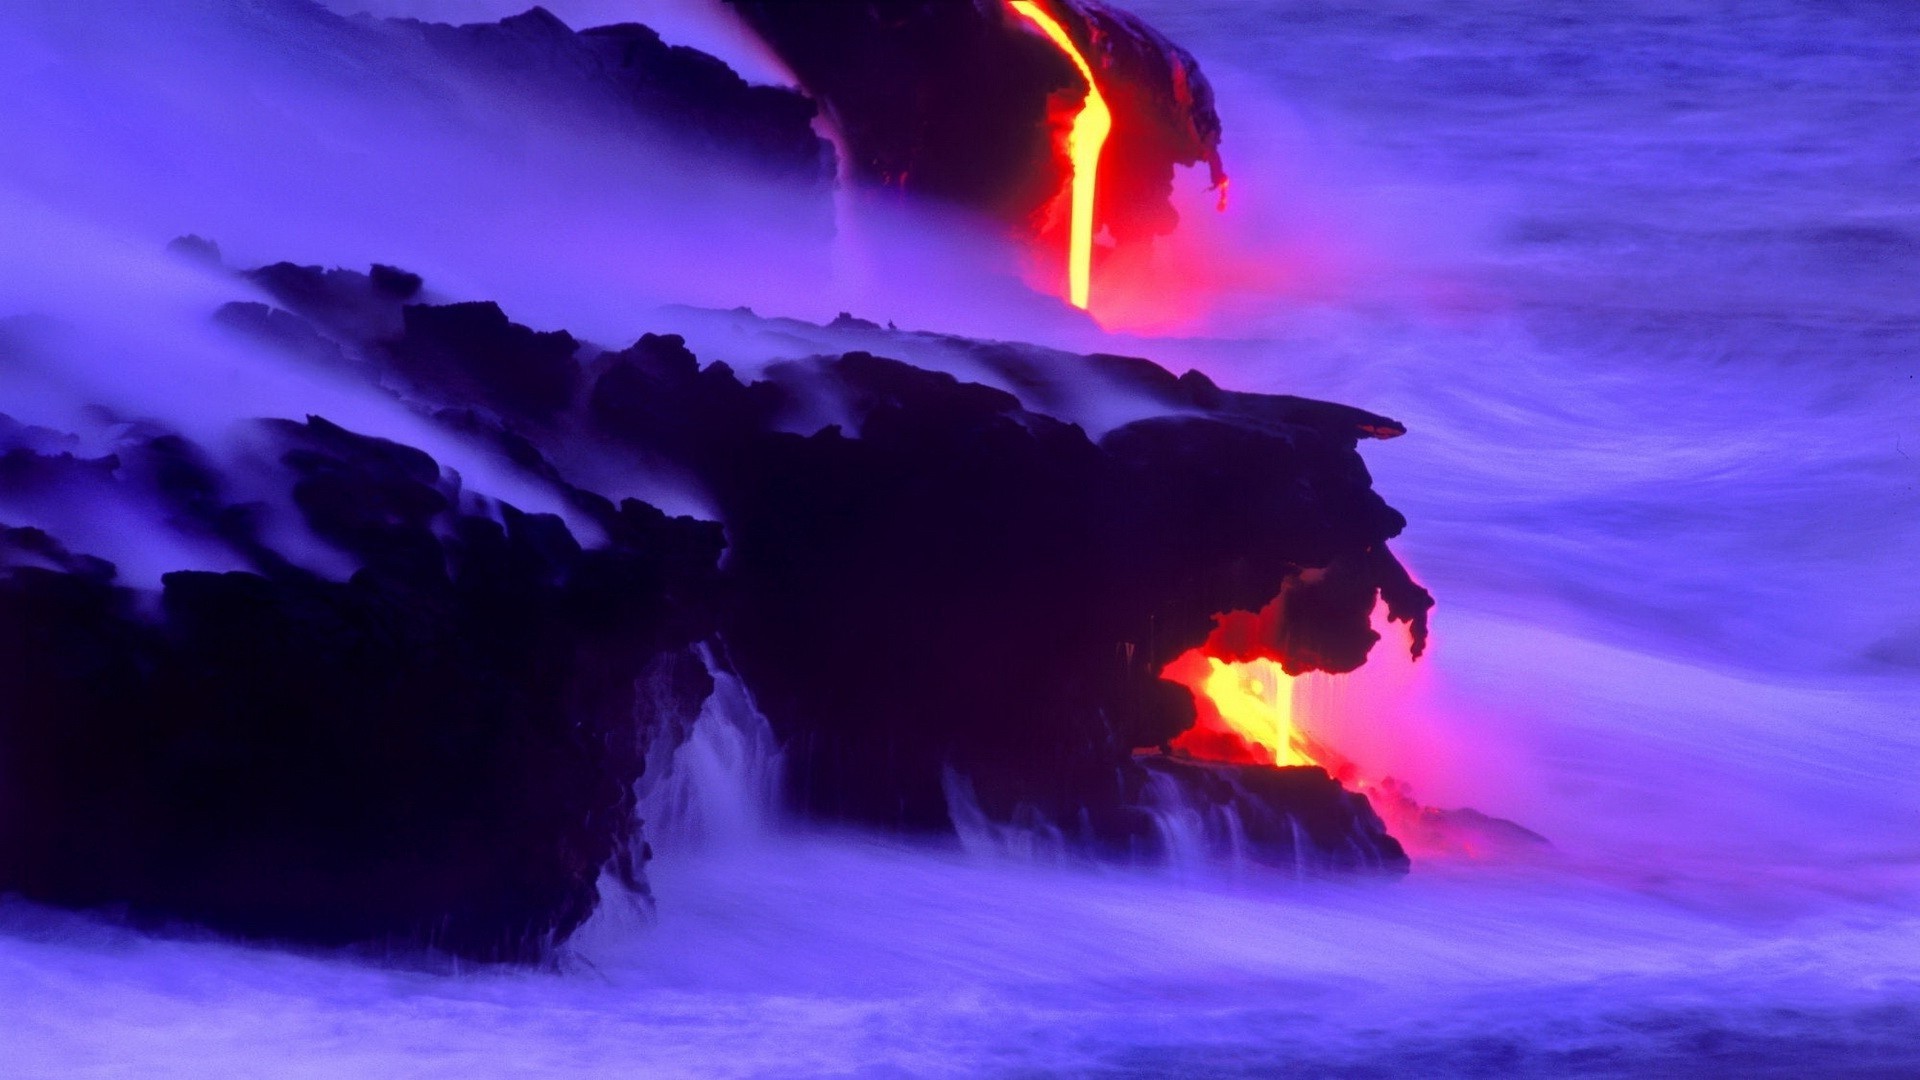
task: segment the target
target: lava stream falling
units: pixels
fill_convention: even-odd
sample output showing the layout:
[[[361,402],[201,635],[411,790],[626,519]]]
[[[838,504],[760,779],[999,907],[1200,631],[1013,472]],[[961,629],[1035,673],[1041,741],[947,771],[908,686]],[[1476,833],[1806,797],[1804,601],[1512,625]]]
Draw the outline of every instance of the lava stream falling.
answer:
[[[1094,228],[1095,195],[1099,160],[1112,126],[1112,115],[1094,79],[1092,69],[1061,25],[1036,3],[1026,0],[1011,0],[1011,9],[1031,22],[1071,60],[1088,84],[1087,97],[1072,125],[1066,146],[1071,167],[1071,216],[1068,261],[1068,293],[1071,304],[1083,310],[1089,307],[1091,258]]]
[[[1516,822],[1493,817],[1471,808],[1443,809],[1421,804],[1409,783],[1363,765],[1326,741],[1318,718],[1295,697],[1296,681],[1277,660],[1261,657],[1225,661],[1202,646],[1186,651],[1163,668],[1161,677],[1186,688],[1194,697],[1196,717],[1193,726],[1172,740],[1167,748],[1185,758],[1231,766],[1273,767],[1316,766],[1351,792],[1365,797],[1388,831],[1416,859],[1531,859],[1551,847],[1545,838]]]
[[[1309,746],[1293,719],[1293,680],[1276,661],[1261,659],[1239,662],[1224,661],[1197,648],[1183,654],[1166,667],[1162,676],[1185,687],[1194,694],[1197,714],[1196,725],[1175,739],[1172,746],[1197,758],[1267,765],[1320,765],[1308,752]]]

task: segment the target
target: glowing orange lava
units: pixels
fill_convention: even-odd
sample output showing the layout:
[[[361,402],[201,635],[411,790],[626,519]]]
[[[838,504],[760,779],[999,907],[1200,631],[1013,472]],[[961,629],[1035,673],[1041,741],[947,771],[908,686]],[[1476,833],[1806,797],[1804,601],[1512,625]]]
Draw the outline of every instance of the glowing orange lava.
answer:
[[[1257,654],[1255,616],[1244,612],[1219,617],[1215,634],[1203,645],[1186,651],[1163,668],[1161,676],[1193,693],[1196,722],[1169,743],[1170,751],[1195,760],[1234,766],[1317,766],[1350,792],[1365,797],[1388,831],[1417,860],[1526,861],[1550,857],[1551,843],[1522,825],[1469,808],[1445,809],[1420,803],[1411,784],[1383,771],[1382,759],[1398,762],[1398,768],[1432,769],[1452,748],[1400,714],[1414,702],[1404,697],[1406,685],[1390,690],[1396,701],[1387,708],[1345,698],[1357,688],[1344,681],[1368,675],[1309,673],[1296,680],[1275,660]],[[1394,665],[1365,669],[1374,673],[1374,693],[1392,685]],[[1384,604],[1373,611],[1372,627],[1384,637],[1392,623]],[[1364,765],[1330,743],[1329,737],[1346,750],[1358,749],[1371,764]],[[1398,670],[1409,673],[1416,657],[1406,654]],[[1380,741],[1383,733],[1400,745],[1393,747]],[[1351,726],[1361,718],[1369,732]]]
[[[1277,662],[1263,658],[1234,663],[1207,655],[1204,649],[1193,649],[1181,655],[1162,672],[1162,677],[1186,687],[1194,693],[1198,717],[1195,726],[1182,734],[1171,745],[1198,758],[1273,765],[1322,765],[1311,752],[1314,747],[1295,724],[1293,714],[1293,679]]]
[[[1071,217],[1068,262],[1069,302],[1084,310],[1089,306],[1091,256],[1093,243],[1095,194],[1099,159],[1112,126],[1112,115],[1095,82],[1092,69],[1061,25],[1036,3],[1026,0],[1011,0],[1011,9],[1031,22],[1070,58],[1088,85],[1086,100],[1073,122],[1066,144],[1072,172]]]

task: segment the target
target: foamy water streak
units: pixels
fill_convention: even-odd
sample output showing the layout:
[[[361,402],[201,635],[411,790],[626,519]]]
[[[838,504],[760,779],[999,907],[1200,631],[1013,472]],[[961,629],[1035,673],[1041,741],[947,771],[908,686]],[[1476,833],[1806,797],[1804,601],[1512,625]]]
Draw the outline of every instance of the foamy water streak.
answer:
[[[781,798],[782,752],[769,723],[757,708],[747,687],[718,659],[719,650],[711,643],[700,647],[700,654],[714,682],[714,690],[685,730],[663,730],[649,751],[649,767],[639,786],[639,812],[653,845],[671,854],[687,854],[741,846],[769,838],[778,821]]]
[[[1901,5],[1662,5],[1187,2],[1129,4],[1194,51],[1216,81],[1238,184],[1228,214],[1184,203],[1189,237],[1227,264],[1253,251],[1263,272],[1222,276],[1190,339],[1104,343],[1204,369],[1225,385],[1326,396],[1400,418],[1412,434],[1366,451],[1380,490],[1413,521],[1397,549],[1440,599],[1432,654],[1415,666],[1385,651],[1353,678],[1302,686],[1301,722],[1414,785],[1422,800],[1514,816],[1557,841],[1543,864],[1425,865],[1394,887],[1301,886],[1284,875],[1163,875],[810,835],[747,846],[661,846],[655,924],[598,918],[560,973],[441,974],[128,933],[94,921],[5,907],[0,981],[23,1074],[268,1075],[968,1075],[1071,1071],[1126,1075],[1270,1075],[1285,1066],[1360,1074],[1902,1075],[1920,1065],[1920,852],[1912,838],[1920,755],[1920,359],[1920,135],[1920,19]],[[54,128],[41,123],[1,171],[12,198],[141,242],[230,227],[248,255],[414,262],[443,288],[516,300],[586,332],[620,331],[629,296],[730,304],[720,285],[791,297],[744,266],[764,250],[717,227],[698,236],[722,267],[676,294],[613,236],[647,236],[647,206],[606,217],[627,189],[571,186],[620,150],[558,139],[561,166],[510,172],[569,259],[502,269],[486,253],[517,236],[506,227],[402,229],[375,204],[338,231],[334,214],[269,197],[260,174],[237,174],[206,199],[176,190],[122,206],[109,179],[57,190]],[[129,86],[41,31],[54,8],[34,4],[37,22],[0,16],[15,69],[43,74],[38,108],[94,118],[134,107]],[[922,295],[896,298],[928,326],[1070,342],[1087,330]],[[723,779],[752,743],[739,723],[713,724],[688,754]],[[498,147],[479,134],[411,148],[447,180]],[[242,148],[189,124],[213,176]],[[84,163],[151,145],[152,135],[63,151]],[[451,188],[453,203],[503,190],[471,176]],[[339,110],[375,135],[393,117]],[[913,282],[967,280],[947,266]],[[182,109],[207,106],[188,78]]]

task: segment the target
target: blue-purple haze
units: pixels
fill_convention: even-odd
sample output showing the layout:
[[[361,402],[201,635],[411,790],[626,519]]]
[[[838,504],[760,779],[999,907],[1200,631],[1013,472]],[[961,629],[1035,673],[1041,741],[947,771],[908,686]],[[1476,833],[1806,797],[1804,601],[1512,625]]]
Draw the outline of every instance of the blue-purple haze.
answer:
[[[1416,667],[1385,652],[1348,684],[1307,688],[1354,745],[1435,805],[1473,805],[1546,833],[1557,853],[1541,862],[1423,863],[1395,886],[1304,885],[1230,867],[1138,872],[1065,863],[978,836],[950,850],[798,831],[772,811],[771,748],[745,694],[723,685],[692,741],[649,781],[658,917],[607,904],[554,972],[431,973],[203,940],[148,937],[96,920],[0,905],[1,1072],[30,1076],[388,1076],[1567,1075],[1910,1076],[1920,1074],[1920,307],[1920,10],[1902,0],[1582,3],[1571,0],[1133,0],[1129,5],[1198,55],[1219,88],[1236,205],[1217,219],[1199,193],[1181,205],[1197,233],[1299,268],[1271,293],[1243,289],[1176,338],[1096,334],[1004,274],[1002,249],[952,221],[867,215],[850,199],[829,239],[800,193],[682,160],[654,139],[511,110],[403,53],[368,59],[294,32],[277,3],[24,1],[0,15],[0,314],[45,310],[88,328],[64,366],[0,371],[0,412],[56,424],[89,400],[120,399],[217,445],[239,416],[316,412],[409,440],[481,477],[488,464],[382,398],[281,366],[203,328],[205,310],[241,289],[157,257],[174,234],[212,235],[237,262],[400,263],[449,295],[496,298],[522,320],[624,345],[675,301],[821,318],[841,309],[902,324],[1150,356],[1241,388],[1324,396],[1399,418],[1411,434],[1366,450],[1380,491],[1413,522],[1397,549],[1438,599],[1433,652]],[[6,507],[15,516],[79,514],[135,581],[202,556],[115,528],[114,507]],[[634,16],[668,14],[710,48],[728,38],[691,5],[649,0]],[[620,6],[596,0],[553,10],[583,26]],[[461,4],[381,4],[444,18]]]

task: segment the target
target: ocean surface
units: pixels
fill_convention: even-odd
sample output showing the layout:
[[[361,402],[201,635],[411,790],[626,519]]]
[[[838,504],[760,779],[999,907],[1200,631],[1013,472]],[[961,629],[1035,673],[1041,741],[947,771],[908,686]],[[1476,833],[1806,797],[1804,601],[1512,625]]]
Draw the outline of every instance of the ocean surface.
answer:
[[[1336,399],[1402,420],[1409,435],[1363,448],[1379,489],[1412,523],[1395,549],[1438,598],[1431,653],[1414,664],[1388,639],[1358,674],[1302,685],[1305,722],[1434,806],[1469,806],[1523,823],[1554,842],[1537,858],[1425,859],[1399,884],[1307,882],[1239,866],[1133,869],[797,828],[771,808],[771,748],[746,696],[730,687],[653,788],[656,912],[611,901],[550,971],[492,971],[257,948],[0,902],[0,1074],[25,1077],[1768,1076],[1920,1076],[1920,8],[1904,0],[1578,3],[1567,0],[1135,0],[1127,4],[1197,55],[1219,90],[1232,199],[1225,213],[1183,180],[1184,227],[1167,257],[1190,269],[1159,310],[1110,312],[1111,333],[1022,304],[860,291],[808,299],[750,239],[702,232],[720,267],[676,292],[670,275],[625,272],[593,227],[644,234],[648,215],[594,216],[627,192],[543,190],[597,174],[608,148],[585,138],[511,158],[513,189],[576,258],[571,277],[494,266],[472,231],[412,226],[350,199],[294,212],[244,149],[246,125],[318,90],[291,77],[232,105],[231,71],[307,64],[259,24],[229,33],[220,5],[169,0],[138,12],[95,3],[86,29],[48,3],[0,14],[0,52],[23,89],[0,178],[1,300],[81,311],[135,279],[158,311],[200,305],[209,285],[154,286],[119,254],[195,230],[259,258],[402,262],[440,283],[612,339],[636,337],[655,302],[724,303],[727,284],[762,311],[822,318],[814,303],[908,325],[1144,355],[1234,387]],[[311,162],[321,191],[346,192],[382,120],[348,95],[277,147]],[[462,176],[476,140],[408,148]],[[47,381],[0,411],[58,410]],[[708,48],[726,37],[683,11]]]

